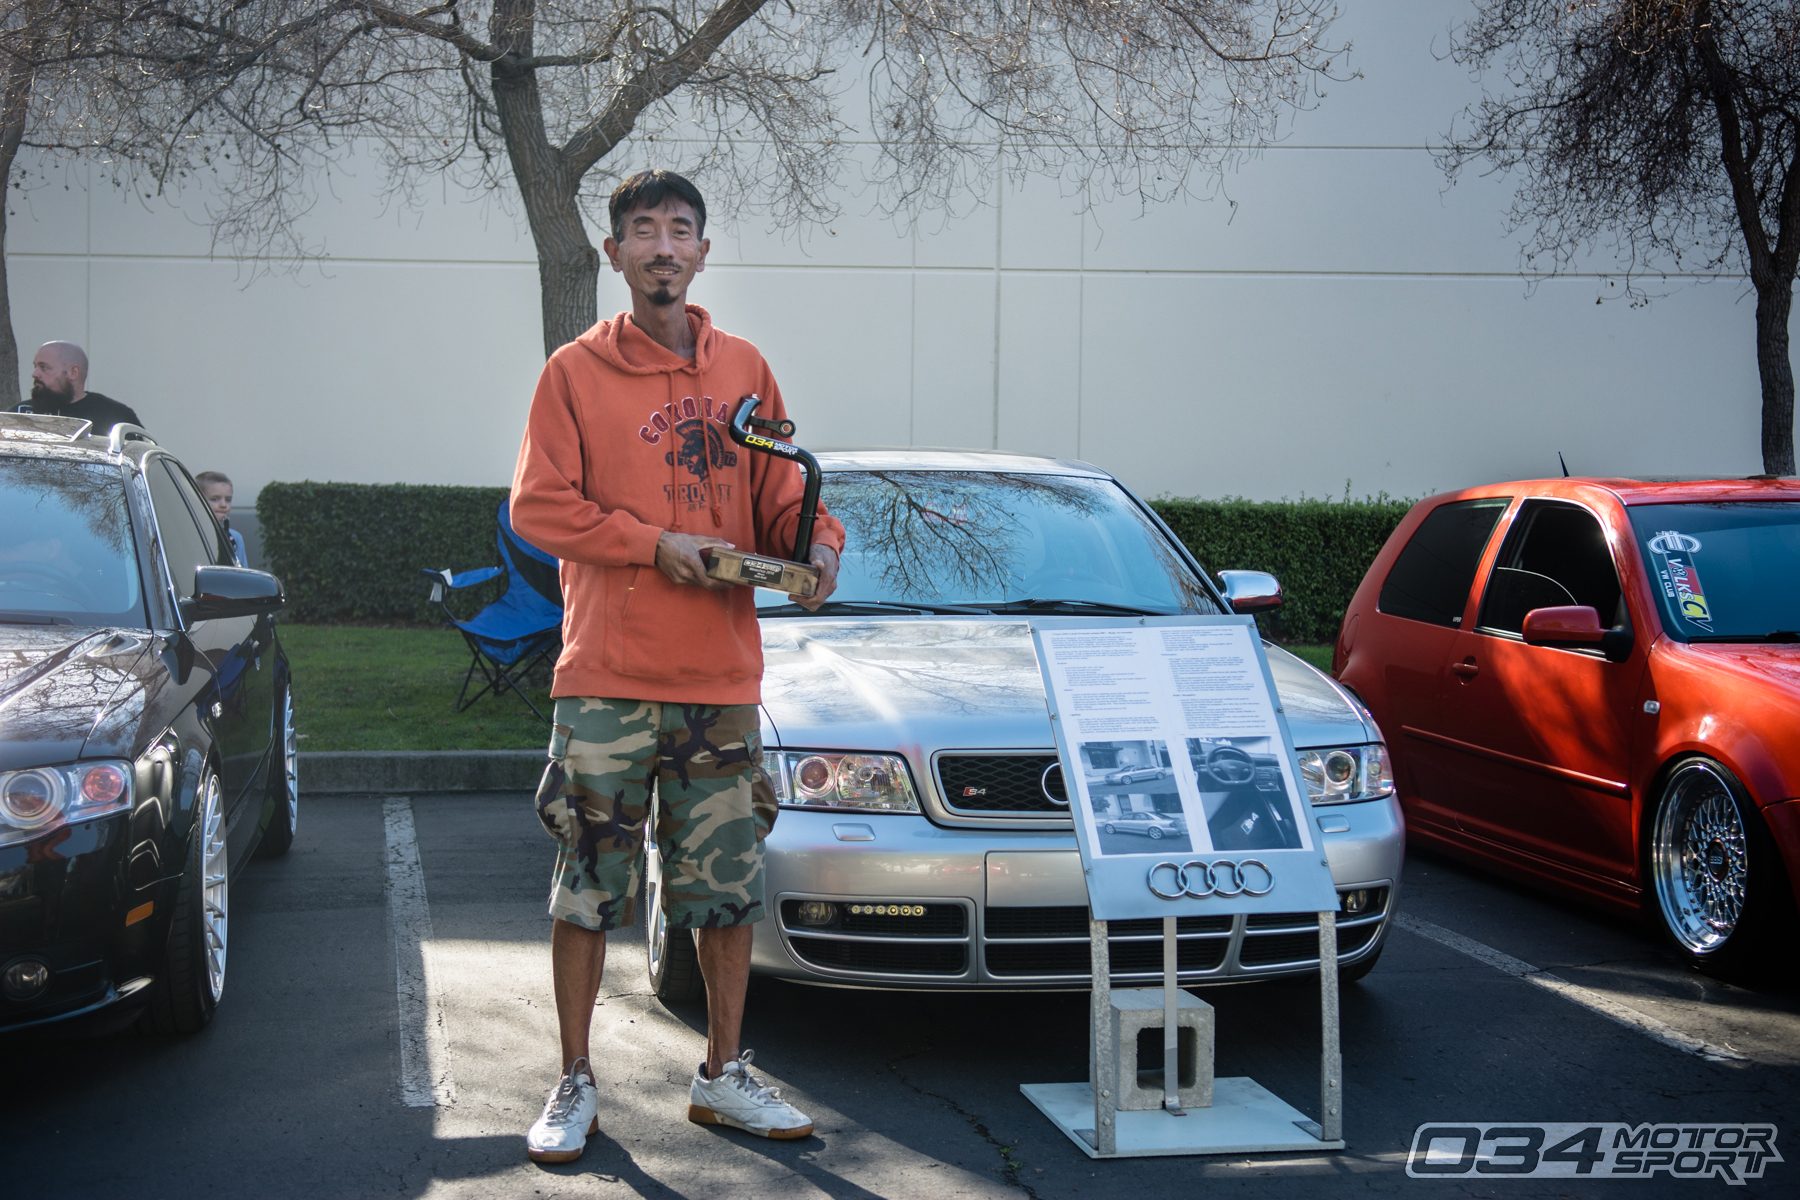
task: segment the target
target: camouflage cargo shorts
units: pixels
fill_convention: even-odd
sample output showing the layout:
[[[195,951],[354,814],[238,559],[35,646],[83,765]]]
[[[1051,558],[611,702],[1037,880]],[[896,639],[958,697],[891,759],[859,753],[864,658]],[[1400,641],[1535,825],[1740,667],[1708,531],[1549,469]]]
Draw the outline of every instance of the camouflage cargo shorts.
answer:
[[[670,928],[715,928],[753,923],[764,916],[763,842],[778,812],[773,788],[762,770],[758,714],[756,705],[711,706],[621,699],[559,698],[555,701],[551,759],[536,798],[539,819],[559,843],[549,904],[550,916],[596,931],[632,925],[643,870],[645,833],[654,789],[658,802],[656,828],[663,910]]]

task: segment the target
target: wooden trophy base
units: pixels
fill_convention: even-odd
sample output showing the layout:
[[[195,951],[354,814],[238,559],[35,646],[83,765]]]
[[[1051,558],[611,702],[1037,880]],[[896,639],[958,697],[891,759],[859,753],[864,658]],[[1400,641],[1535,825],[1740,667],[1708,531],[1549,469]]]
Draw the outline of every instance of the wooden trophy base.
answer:
[[[815,567],[786,560],[715,547],[704,551],[708,577],[740,585],[761,587],[809,598],[816,593],[820,575]]]

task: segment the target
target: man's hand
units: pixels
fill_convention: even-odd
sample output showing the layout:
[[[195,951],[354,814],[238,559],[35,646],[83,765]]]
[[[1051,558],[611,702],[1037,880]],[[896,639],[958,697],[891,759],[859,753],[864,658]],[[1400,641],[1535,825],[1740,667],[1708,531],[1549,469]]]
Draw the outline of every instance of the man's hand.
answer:
[[[828,599],[835,589],[839,566],[839,557],[836,551],[827,545],[815,544],[810,551],[810,564],[820,571],[820,578],[814,595],[808,599],[790,593],[788,599],[810,610],[816,610]]]
[[[700,553],[703,549],[714,547],[733,548],[733,544],[718,538],[664,531],[659,535],[655,556],[655,564],[673,583],[695,585],[712,590],[729,588],[737,585],[710,577],[706,573],[706,564]]]

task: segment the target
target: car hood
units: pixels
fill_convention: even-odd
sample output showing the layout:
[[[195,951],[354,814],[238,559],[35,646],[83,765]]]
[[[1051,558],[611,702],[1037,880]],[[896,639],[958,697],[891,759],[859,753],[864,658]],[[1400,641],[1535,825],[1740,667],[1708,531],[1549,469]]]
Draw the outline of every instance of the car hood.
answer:
[[[146,661],[161,669],[149,652],[153,641],[149,634],[124,630],[40,626],[0,625],[0,771],[58,763],[99,755],[128,757],[141,713],[147,680],[140,678]]]
[[[1792,644],[1770,643],[1680,643],[1669,640],[1666,644],[1669,650],[1694,663],[1703,664],[1702,670],[1735,676],[1754,686],[1768,689],[1790,699],[1800,700],[1800,648]]]
[[[838,620],[825,618],[764,619],[762,629],[764,657],[763,704],[780,745],[799,748],[909,751],[925,756],[944,748],[1049,748],[1054,744],[1040,671],[1026,622],[1007,619]],[[1279,648],[1265,644],[1272,672],[1297,747],[1354,744],[1379,736],[1364,721],[1358,706],[1327,676]]]

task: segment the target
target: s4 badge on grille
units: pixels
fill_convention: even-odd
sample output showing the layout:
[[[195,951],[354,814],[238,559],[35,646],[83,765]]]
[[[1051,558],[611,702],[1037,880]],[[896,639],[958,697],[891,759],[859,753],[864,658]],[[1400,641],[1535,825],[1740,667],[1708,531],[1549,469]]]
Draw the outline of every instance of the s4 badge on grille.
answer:
[[[965,786],[962,791],[962,797],[972,797],[983,796],[987,794],[988,789],[984,787]]]

